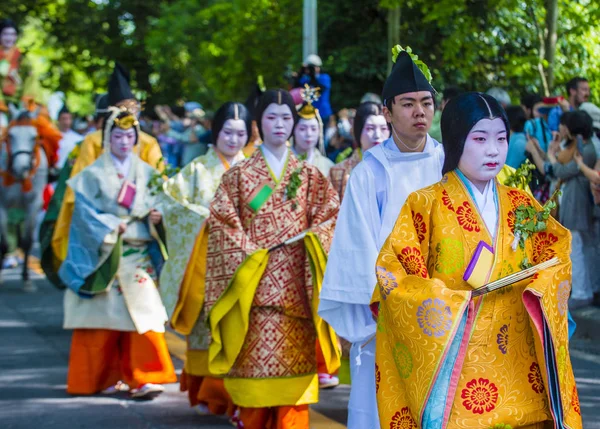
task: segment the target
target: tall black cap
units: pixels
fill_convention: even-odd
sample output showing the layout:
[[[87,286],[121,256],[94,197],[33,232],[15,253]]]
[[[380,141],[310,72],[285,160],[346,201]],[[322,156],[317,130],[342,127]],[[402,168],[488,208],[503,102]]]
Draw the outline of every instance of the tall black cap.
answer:
[[[413,61],[409,53],[405,51],[401,51],[398,56],[393,68],[384,85],[382,96],[383,100],[390,100],[399,95],[411,92],[426,91],[434,93],[436,92],[423,73]]]
[[[109,105],[114,106],[125,100],[135,99],[130,86],[130,75],[126,68],[121,64],[117,62],[108,84],[108,99]]]

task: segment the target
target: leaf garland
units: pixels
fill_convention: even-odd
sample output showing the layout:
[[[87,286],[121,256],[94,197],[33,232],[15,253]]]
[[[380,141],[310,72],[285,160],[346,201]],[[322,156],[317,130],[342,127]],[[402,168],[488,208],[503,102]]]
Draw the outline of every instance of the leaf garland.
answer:
[[[286,199],[292,200],[296,197],[298,190],[302,183],[300,176],[302,172],[302,165],[301,165],[293,171],[290,177],[290,179],[286,187]],[[295,200],[292,205],[292,210],[295,210],[297,207],[297,203]]]
[[[150,192],[150,195],[154,196],[162,192],[163,192],[163,184],[165,181],[164,177],[170,178],[180,172],[180,168],[171,166],[165,162],[164,157],[162,157],[157,161],[156,168],[164,162],[165,168],[162,173],[157,170],[152,174],[148,183],[148,187]]]
[[[527,158],[526,161],[517,169],[511,174],[507,178],[504,185],[524,190],[531,181],[533,177],[532,172],[537,168]]]
[[[403,51],[407,52],[410,56],[415,64],[425,76],[430,84],[432,80],[432,73],[428,67],[423,61],[419,59],[418,55],[414,54],[409,46],[405,48],[398,44],[392,48],[392,60],[395,64],[399,54]]]

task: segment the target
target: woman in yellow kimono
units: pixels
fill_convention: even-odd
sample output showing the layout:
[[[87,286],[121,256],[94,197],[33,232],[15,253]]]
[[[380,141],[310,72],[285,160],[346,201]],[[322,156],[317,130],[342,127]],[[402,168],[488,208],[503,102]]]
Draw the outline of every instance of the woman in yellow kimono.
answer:
[[[340,196],[340,200],[342,200],[348,180],[353,169],[362,159],[362,153],[377,145],[382,143],[390,137],[390,129],[383,115],[382,105],[372,102],[364,102],[358,107],[354,121],[353,131],[356,147],[348,157],[331,168],[329,175],[330,180]]]
[[[378,315],[376,374],[378,406],[382,428],[456,429],[461,428],[582,428],[580,409],[569,353],[568,330],[568,299],[571,286],[570,233],[553,218],[536,214],[545,212],[528,193],[500,185],[496,177],[504,165],[508,148],[509,128],[505,112],[494,98],[478,93],[466,93],[450,101],[444,111],[441,124],[446,155],[442,181],[409,195],[391,234],[380,252],[376,268],[378,283],[372,308]],[[474,289],[518,271],[523,267],[554,260],[557,264],[539,271],[533,276],[478,297]]]
[[[189,260],[196,261],[201,256],[193,252],[195,238],[199,235],[209,214],[209,205],[219,185],[222,175],[232,166],[245,158],[241,150],[245,145],[251,132],[251,117],[245,106],[241,103],[227,102],[217,110],[212,123],[212,133],[213,143],[206,154],[195,159],[176,175],[164,183],[162,198],[159,208],[165,219],[169,252],[169,259],[165,264],[160,276],[161,294],[173,328],[180,333],[187,336],[188,349],[186,355],[185,369],[180,379],[182,391],[188,391],[190,403],[200,414],[215,414],[232,413],[233,407],[229,396],[224,389],[222,379],[209,377],[207,362],[208,332],[202,322],[197,323],[202,303],[194,305],[193,291],[181,287]]]
[[[139,139],[139,125],[135,116],[125,108],[112,107],[103,129],[104,154],[66,183],[74,191],[75,199],[67,256],[58,273],[62,282],[68,287],[64,299],[64,329],[73,329],[66,392],[73,394],[113,393],[131,388],[133,398],[149,398],[165,390],[160,384],[176,382],[177,378],[169,354],[164,337],[167,316],[157,288],[157,270],[164,260],[165,254],[160,235],[162,216],[154,208],[155,198],[150,194],[149,185],[152,178],[159,173],[132,152]]]

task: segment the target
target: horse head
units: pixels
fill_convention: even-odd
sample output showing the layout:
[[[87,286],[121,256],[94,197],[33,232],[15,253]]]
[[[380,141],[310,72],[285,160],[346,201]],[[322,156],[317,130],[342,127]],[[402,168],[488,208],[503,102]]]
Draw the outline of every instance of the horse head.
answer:
[[[11,122],[7,130],[7,142],[10,155],[9,158],[9,164],[7,170],[18,180],[23,180],[28,177],[35,164],[35,153],[38,136],[38,131],[34,122],[36,114],[28,111],[22,111],[13,116],[16,119]]]

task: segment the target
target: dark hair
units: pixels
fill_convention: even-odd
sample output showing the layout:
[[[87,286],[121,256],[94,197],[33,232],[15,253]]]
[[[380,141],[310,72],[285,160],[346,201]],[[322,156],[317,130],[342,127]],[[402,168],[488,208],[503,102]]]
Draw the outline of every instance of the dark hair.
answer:
[[[128,116],[132,116],[132,113],[128,111],[121,111],[115,119],[122,119]],[[138,144],[140,136],[138,130],[138,125],[133,127],[135,134],[135,142],[134,146]],[[104,143],[106,128],[107,123],[104,123],[102,127],[102,140]],[[111,127],[108,131],[110,134],[116,127],[117,129],[116,121],[112,123]],[[105,115],[105,121],[111,116],[110,112]]]
[[[226,102],[217,110],[212,121],[211,134],[212,144],[217,145],[218,136],[226,121],[230,119],[236,119],[236,106],[237,108],[237,119],[240,119],[244,121],[246,127],[248,139],[249,139],[252,133],[252,118],[250,113],[244,104],[237,102]]]
[[[383,110],[381,105],[377,103],[371,102],[365,102],[360,104],[356,111],[356,113],[353,124],[353,134],[355,139],[355,143],[360,147],[360,140],[364,125],[368,118],[373,115],[383,115]]]
[[[257,123],[261,139],[264,140],[262,125],[262,119],[264,112],[270,104],[286,105],[290,108],[294,123],[294,125],[290,134],[287,138],[289,139],[292,134],[296,124],[298,121],[298,115],[292,95],[289,92],[282,89],[278,89],[276,90],[267,90],[261,97],[256,108],[255,115],[255,119]]]
[[[442,95],[443,100],[449,101],[450,99],[454,98],[464,92],[459,88],[455,86],[448,86],[443,92],[443,97]]]
[[[524,109],[519,105],[512,105],[505,109],[506,113],[510,126],[510,130],[513,132],[520,133],[524,131],[526,120],[526,115]]]
[[[476,124],[483,119],[492,119],[499,118],[504,122],[507,132],[507,141],[510,137],[510,126],[506,113],[498,101],[493,97],[486,94],[475,92],[468,92],[460,95],[450,100],[442,113],[441,124],[441,132],[444,137],[444,145],[445,159],[443,167],[442,174],[445,174],[456,169],[463,154],[465,142],[468,135]]]
[[[560,119],[560,124],[564,125],[569,131],[572,136],[581,135],[586,140],[590,139],[593,134],[593,119],[587,112],[579,110],[577,111],[571,111],[563,113]]]
[[[522,96],[520,101],[521,105],[525,106],[528,109],[533,109],[536,104],[542,101],[542,97],[538,94],[534,93],[530,93]]]
[[[17,33],[19,32],[17,25],[13,20],[7,18],[5,19],[0,20],[0,34],[4,29],[9,28],[14,28]]]
[[[575,77],[573,78],[567,82],[566,86],[567,96],[570,96],[570,90],[577,90],[578,88],[579,83],[584,82],[588,82],[587,78],[581,77]]]

